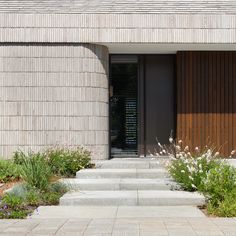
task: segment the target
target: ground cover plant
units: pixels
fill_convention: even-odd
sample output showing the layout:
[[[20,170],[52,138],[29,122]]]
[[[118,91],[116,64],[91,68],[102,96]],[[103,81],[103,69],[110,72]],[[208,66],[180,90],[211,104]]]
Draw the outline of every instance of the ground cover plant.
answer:
[[[89,151],[82,147],[71,148],[65,147],[58,147],[60,146],[56,147],[50,148],[40,153],[31,153],[31,154],[36,155],[40,158],[38,158],[41,163],[43,159],[44,160],[51,170],[54,175],[62,177],[74,177],[77,171],[78,171],[85,168],[90,168],[94,166],[91,163],[91,154]],[[26,155],[30,155],[30,153],[25,153],[21,151],[17,151],[19,152],[16,152],[13,158],[15,163],[20,165],[24,164],[25,157]],[[36,168],[34,167],[32,166],[32,168]]]
[[[52,148],[47,150],[45,153],[46,160],[51,168],[52,171],[55,175],[67,177],[71,177],[75,176],[76,172],[82,169],[86,168],[90,168],[92,167],[91,160],[91,153],[87,150],[81,147],[74,148],[76,149],[56,147],[58,148]]]
[[[19,180],[20,176],[19,170],[19,166],[16,164],[11,160],[4,160],[0,159],[0,183],[6,183],[6,182]]]
[[[69,176],[74,176],[77,171],[83,168],[91,167],[90,160],[90,153],[82,148],[72,149],[56,148],[37,153],[31,152],[26,153],[21,151],[16,152],[13,158],[2,165],[4,168],[1,169],[3,178],[4,182],[14,178],[19,178],[22,180],[22,184],[16,186],[9,192],[4,194],[0,202],[0,219],[11,219],[24,218],[37,208],[38,206],[45,205],[57,205],[61,196],[69,190],[69,186],[57,181],[59,179],[54,175],[66,177]],[[10,172],[7,167],[7,163],[14,167]],[[0,168],[1,168],[1,161],[0,163]]]
[[[219,153],[216,149],[207,147],[207,146],[201,150],[200,148],[196,147],[195,150],[190,151],[189,146],[183,146],[183,142],[181,140],[176,142],[170,136],[170,145],[162,145],[158,142],[158,150],[156,154],[157,156],[168,155],[171,157],[171,161],[167,164],[167,168],[171,176],[184,190],[191,191],[198,191],[204,194],[207,199],[207,206],[206,206],[208,213],[216,216],[229,217],[236,217],[236,169],[228,164],[226,161],[221,158]],[[231,155],[235,155],[235,151],[232,151]]]

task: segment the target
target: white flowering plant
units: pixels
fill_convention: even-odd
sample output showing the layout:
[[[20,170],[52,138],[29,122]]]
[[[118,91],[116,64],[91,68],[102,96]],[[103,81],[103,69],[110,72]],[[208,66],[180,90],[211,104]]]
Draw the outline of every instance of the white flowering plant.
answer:
[[[189,146],[184,146],[182,140],[176,141],[171,137],[169,138],[170,144],[168,145],[161,145],[158,141],[158,152],[155,154],[158,156],[168,155],[171,159],[169,163],[167,163],[167,167],[169,172],[173,179],[181,185],[184,190],[191,191],[202,191],[203,187],[204,180],[206,177],[209,170],[220,164],[219,157],[219,152],[213,148],[205,147],[202,151],[200,148],[196,147],[194,151],[191,152]]]
[[[207,197],[208,201],[207,207],[208,213],[218,216],[229,217],[236,217],[236,169],[232,166],[225,162],[222,162],[220,165],[210,170],[204,182],[204,193]]]
[[[169,140],[170,145],[161,145],[158,141],[158,150],[156,153],[157,156],[169,156],[171,160],[167,164],[168,170],[173,179],[181,185],[184,190],[191,191],[200,191],[207,197],[207,210],[209,214],[222,217],[236,217],[236,169],[228,164],[227,161],[222,160],[219,153],[215,148],[207,146],[203,149],[196,147],[192,152],[188,146],[184,146],[182,140],[176,141],[171,136]],[[231,151],[230,158],[236,155],[236,151]]]

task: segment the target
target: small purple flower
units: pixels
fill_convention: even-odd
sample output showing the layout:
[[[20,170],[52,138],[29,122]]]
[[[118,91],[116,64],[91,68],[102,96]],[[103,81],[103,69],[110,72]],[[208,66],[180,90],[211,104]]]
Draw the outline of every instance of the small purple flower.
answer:
[[[4,205],[3,208],[5,210],[8,208],[7,205]]]

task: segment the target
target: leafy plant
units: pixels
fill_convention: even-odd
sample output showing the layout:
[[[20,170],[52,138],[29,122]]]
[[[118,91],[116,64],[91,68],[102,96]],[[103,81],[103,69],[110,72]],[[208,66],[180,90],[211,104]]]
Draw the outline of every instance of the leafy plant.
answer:
[[[52,183],[47,190],[47,191],[42,194],[43,201],[45,205],[57,205],[59,202],[60,197],[64,194],[69,190],[68,186],[63,183],[59,182],[55,182],[57,183]]]
[[[19,150],[15,152],[14,153],[12,158],[14,163],[18,165],[20,165],[24,163],[24,160],[26,155],[23,151]]]
[[[1,160],[0,158],[0,182],[7,182],[17,180],[20,178],[20,174],[18,165],[17,165],[11,160]]]
[[[4,195],[2,201],[4,203],[11,208],[16,209],[20,207],[21,207],[21,206],[23,203],[23,199],[20,197],[13,194],[8,193]]]
[[[207,175],[208,171],[215,167],[215,166],[219,165],[219,161],[215,160],[214,159],[210,160],[205,156],[201,156],[197,158],[191,158],[191,157],[184,159],[176,159],[172,161],[168,168],[169,170],[170,175],[183,187],[183,189],[190,191],[195,191],[197,190],[202,191],[204,187],[203,182]]]
[[[189,147],[187,146],[183,147],[181,140],[176,143],[170,136],[170,145],[166,146],[162,145],[158,142],[159,151],[158,156],[167,155],[171,157],[171,161],[168,164],[168,169],[171,176],[176,181],[181,185],[183,189],[190,191],[197,191],[197,190],[201,191],[203,188],[203,180],[206,178],[208,171],[217,166],[221,162],[217,159],[219,154],[212,148],[205,148],[202,150],[196,147],[194,152],[190,152]]]
[[[64,148],[56,147],[58,148],[52,148],[47,150],[45,154],[46,155],[46,159],[51,168],[53,173],[56,175],[62,176],[69,177],[75,176],[76,172],[80,170],[80,169],[87,168],[91,167],[91,163],[90,152],[85,149],[81,147],[77,147],[76,149]]]
[[[43,200],[42,202],[42,193],[39,191],[35,189],[31,189],[26,193],[25,200],[28,205],[35,206],[40,206],[38,205],[42,204]]]
[[[59,202],[59,200],[61,196],[61,194],[54,192],[45,192],[42,197],[43,197],[43,201],[45,205],[57,205]]]
[[[48,187],[49,183],[49,180],[51,176],[52,175],[51,170],[48,164],[45,160],[44,155],[40,153],[30,153],[26,154],[22,152],[21,155],[22,160],[21,165],[21,174],[24,181],[31,187],[38,188],[36,189],[44,190]]]
[[[225,163],[220,163],[222,164],[210,170],[204,182],[204,192],[208,199],[208,203],[207,208],[209,213],[217,216],[230,217],[236,217],[236,169],[233,167]]]
[[[27,216],[30,212],[30,210],[22,209],[14,210],[6,208],[0,208],[0,219],[23,219],[27,217]]]
[[[58,193],[62,195],[69,191],[69,189],[68,185],[65,184],[60,182],[56,182],[51,184],[50,185],[48,188],[49,193],[50,192],[54,192]]]
[[[213,148],[206,148],[202,150],[196,147],[194,152],[190,152],[188,146],[182,148],[182,141],[175,142],[170,136],[170,146],[161,145],[159,142],[158,147],[159,151],[155,155],[160,156],[167,155],[171,157],[171,160],[168,164],[168,170],[170,174],[185,190],[192,191],[201,191],[207,198],[207,210],[209,214],[226,217],[236,217],[236,169],[219,158],[219,153]],[[231,151],[231,156],[235,155],[235,151]]]
[[[204,182],[204,192],[208,194],[209,195],[211,200],[216,201],[220,201],[224,200],[226,196],[235,192],[235,197],[236,195],[236,169],[233,167],[225,163],[221,163],[220,165],[216,166],[210,170]]]
[[[217,201],[210,200],[207,206],[207,209],[208,213],[216,216],[223,217],[235,217],[236,215],[236,195],[235,191],[233,192],[228,194],[224,196],[224,199],[220,201],[216,199]]]
[[[12,189],[10,193],[4,195],[1,203],[0,201],[0,219],[21,219],[26,217],[30,213],[37,207],[41,205],[57,205],[61,196],[68,191],[68,187],[65,184],[58,182],[54,183],[50,183],[45,190],[41,190],[31,186],[27,185],[23,185],[16,186]]]
[[[22,219],[26,217],[30,211],[25,205],[22,198],[16,195],[7,193],[9,194],[5,194],[0,205],[0,219]]]
[[[22,219],[26,218],[30,211],[28,210],[23,209],[21,210],[14,210],[10,212],[9,213],[8,215],[9,219]]]

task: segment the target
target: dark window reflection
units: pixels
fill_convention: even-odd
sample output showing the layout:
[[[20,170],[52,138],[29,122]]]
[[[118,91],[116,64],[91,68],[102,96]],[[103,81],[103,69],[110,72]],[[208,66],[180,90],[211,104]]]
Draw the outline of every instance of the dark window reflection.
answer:
[[[110,91],[111,95],[110,99],[111,125],[111,152],[112,156],[117,155],[128,154],[132,154],[137,155],[137,87],[138,67],[137,63],[125,63],[120,64],[111,64],[111,86]]]

